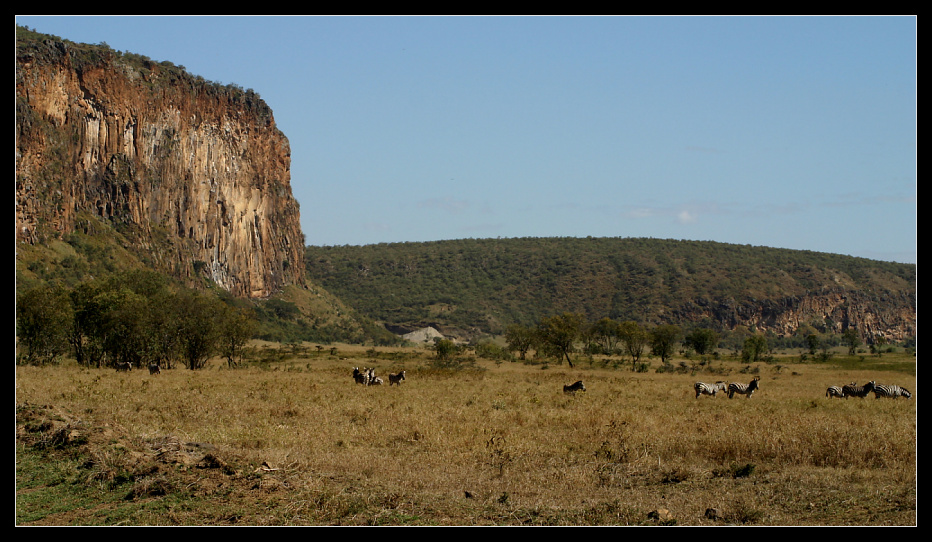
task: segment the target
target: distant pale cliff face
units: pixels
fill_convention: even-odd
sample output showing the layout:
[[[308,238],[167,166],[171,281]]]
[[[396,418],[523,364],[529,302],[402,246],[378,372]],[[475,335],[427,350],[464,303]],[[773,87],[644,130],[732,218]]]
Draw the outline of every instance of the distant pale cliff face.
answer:
[[[916,316],[914,300],[909,291],[897,294],[887,293],[877,296],[872,296],[856,290],[850,291],[839,289],[834,291],[813,292],[800,296],[786,296],[778,300],[757,300],[753,302],[738,302],[731,300],[714,304],[687,303],[675,312],[676,318],[688,321],[712,321],[731,331],[739,327],[751,328],[781,336],[793,336],[802,327],[817,321],[822,332],[839,335],[849,328],[856,329],[863,340],[873,342],[878,336],[890,341],[903,341],[916,336]]]
[[[304,283],[303,244],[298,205],[290,189],[290,148],[286,137],[278,130],[268,106],[251,91],[207,83],[170,64],[143,61],[130,62],[121,54],[106,49],[89,51],[78,44],[43,39],[18,48],[16,81],[17,133],[16,180],[16,236],[19,241],[33,243],[49,237],[65,235],[80,227],[79,214],[89,211],[124,234],[160,268],[182,278],[205,274],[237,297],[266,297],[288,284]]]

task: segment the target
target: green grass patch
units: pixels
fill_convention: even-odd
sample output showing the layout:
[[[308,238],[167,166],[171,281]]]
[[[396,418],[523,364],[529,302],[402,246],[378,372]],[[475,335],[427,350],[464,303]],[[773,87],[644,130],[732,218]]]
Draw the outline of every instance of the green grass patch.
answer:
[[[840,369],[849,370],[891,372],[905,373],[912,376],[916,376],[916,361],[914,357],[904,359],[904,355],[890,354],[881,356],[871,355],[837,356],[831,359],[830,364]]]

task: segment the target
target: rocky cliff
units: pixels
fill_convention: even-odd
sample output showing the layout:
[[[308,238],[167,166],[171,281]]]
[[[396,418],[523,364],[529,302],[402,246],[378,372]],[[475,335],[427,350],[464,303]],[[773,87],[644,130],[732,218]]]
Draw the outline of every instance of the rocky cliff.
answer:
[[[236,296],[267,297],[288,284],[304,283],[303,237],[299,221],[299,207],[290,189],[290,150],[288,140],[277,128],[270,108],[251,90],[207,82],[166,61],[158,63],[141,56],[113,51],[108,46],[78,44],[17,29],[16,106],[16,241],[33,244],[69,234],[82,225],[80,217],[89,213],[121,232],[153,265],[182,279],[195,279],[202,274]]]
[[[790,295],[777,300],[759,299],[739,301],[732,299],[716,303],[688,302],[674,312],[674,321],[702,321],[715,322],[721,329],[732,330],[742,327],[771,333],[779,337],[791,337],[806,329],[810,329],[829,334],[840,334],[849,329],[855,329],[863,341],[870,344],[879,336],[890,342],[900,342],[916,336],[916,314],[913,296],[907,292],[887,292],[877,295],[855,290],[851,291],[839,289],[834,291],[811,292],[801,295]]]

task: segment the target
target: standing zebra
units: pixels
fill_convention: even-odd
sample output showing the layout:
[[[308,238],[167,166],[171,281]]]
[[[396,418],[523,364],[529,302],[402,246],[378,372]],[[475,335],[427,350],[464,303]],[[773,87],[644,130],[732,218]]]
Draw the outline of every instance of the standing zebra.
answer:
[[[382,379],[376,376],[374,368],[370,368],[368,371],[368,385],[372,386],[373,385],[381,385],[385,382]]]
[[[884,385],[875,385],[872,391],[877,399],[884,397],[891,397],[897,399],[900,395],[908,399],[911,398],[911,393],[906,389],[896,385]]]
[[[396,384],[400,386],[401,382],[405,380],[405,371],[403,370],[396,374],[389,373],[389,378],[390,386]]]
[[[844,397],[842,389],[842,386],[833,385],[827,388],[826,392],[826,396],[831,398],[836,397],[840,397],[838,398]]]
[[[874,381],[871,381],[863,386],[857,386],[854,381],[850,385],[845,385],[842,390],[843,395],[846,399],[850,396],[855,396],[861,398],[863,398],[874,389],[876,385]]]
[[[150,375],[155,374],[160,374],[160,367],[158,363],[149,363],[148,367],[150,374]]]
[[[354,381],[358,384],[369,385],[369,375],[368,370],[365,369],[361,372],[358,367],[353,367],[353,375]]]
[[[575,391],[587,391],[582,381],[580,380],[571,385],[563,385],[563,393],[571,394],[575,395]]]
[[[737,393],[745,395],[749,399],[756,390],[759,389],[760,376],[755,376],[753,380],[747,385],[739,383],[730,383],[728,387],[728,395],[729,399],[733,398],[734,394]]]
[[[727,392],[727,383],[723,381],[719,381],[713,384],[701,382],[695,382],[694,387],[696,394],[695,398],[698,399],[701,394],[716,396],[719,391],[723,392]]]

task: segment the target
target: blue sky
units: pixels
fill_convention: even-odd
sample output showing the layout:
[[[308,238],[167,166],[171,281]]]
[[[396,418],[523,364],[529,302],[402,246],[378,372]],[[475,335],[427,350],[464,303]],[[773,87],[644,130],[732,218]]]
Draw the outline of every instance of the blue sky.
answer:
[[[97,43],[180,65],[209,80],[254,89],[269,105],[292,150],[292,189],[299,202],[307,245],[333,245],[496,237],[643,237],[702,240],[818,251],[913,263],[917,262],[917,22],[915,17],[389,17],[16,16],[17,23],[76,42]]]

